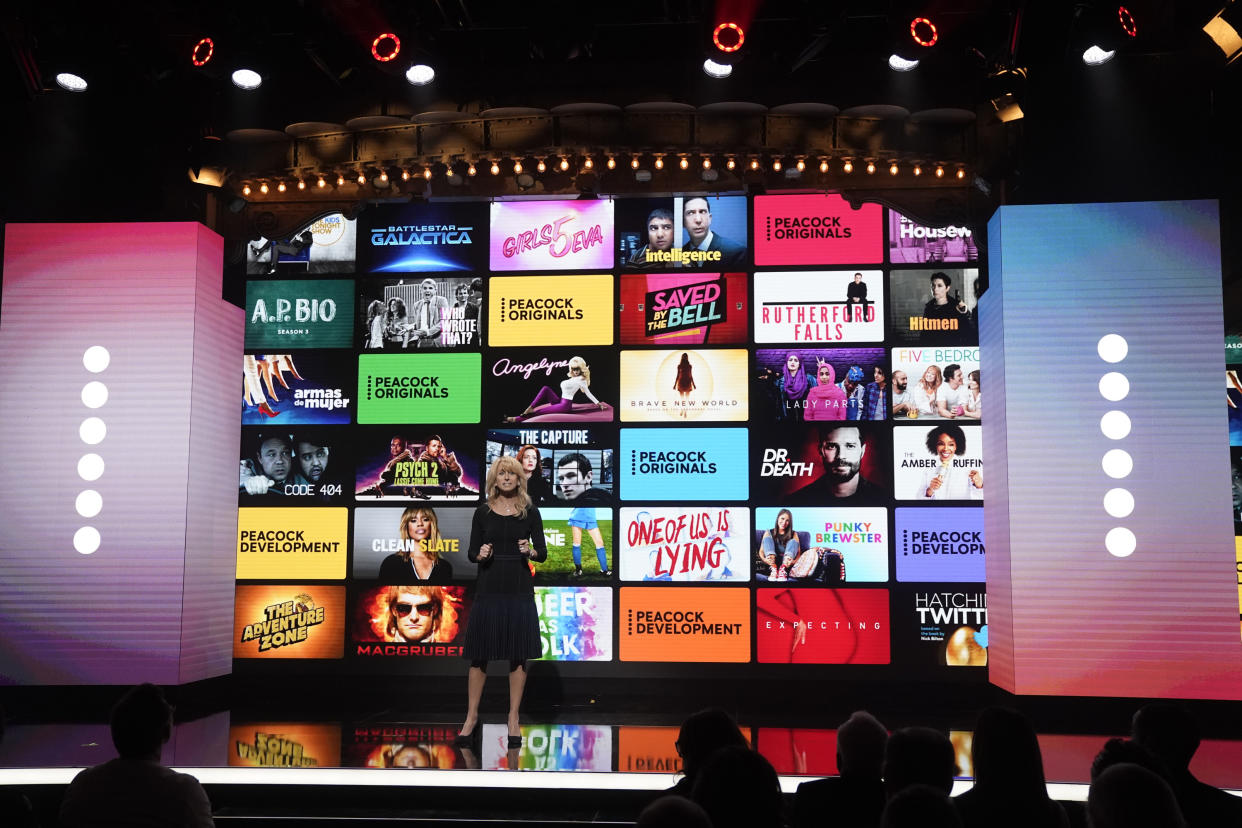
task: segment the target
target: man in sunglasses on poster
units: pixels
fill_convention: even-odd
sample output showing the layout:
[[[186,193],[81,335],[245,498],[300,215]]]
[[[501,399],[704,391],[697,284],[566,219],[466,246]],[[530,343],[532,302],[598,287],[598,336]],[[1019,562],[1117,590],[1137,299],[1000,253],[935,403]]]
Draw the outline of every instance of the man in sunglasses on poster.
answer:
[[[403,586],[389,587],[387,599],[388,615],[386,631],[390,640],[399,642],[426,643],[436,642],[443,615],[444,591],[441,587]]]

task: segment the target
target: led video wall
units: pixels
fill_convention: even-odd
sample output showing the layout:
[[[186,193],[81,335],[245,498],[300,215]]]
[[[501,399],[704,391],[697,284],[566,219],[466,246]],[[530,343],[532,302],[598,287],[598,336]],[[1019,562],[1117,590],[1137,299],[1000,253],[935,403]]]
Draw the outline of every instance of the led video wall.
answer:
[[[491,462],[504,454],[524,460],[542,517],[549,558],[533,566],[544,660],[566,662],[564,676],[616,676],[746,668],[759,675],[812,669],[858,675],[986,681],[987,645],[982,502],[987,491],[976,314],[980,255],[970,228],[928,229],[875,204],[855,210],[836,195],[682,196],[607,200],[468,202],[374,206],[353,221],[329,215],[312,224],[322,232],[251,246],[247,285],[234,652],[236,671],[457,674],[478,572],[468,555],[472,522]]]

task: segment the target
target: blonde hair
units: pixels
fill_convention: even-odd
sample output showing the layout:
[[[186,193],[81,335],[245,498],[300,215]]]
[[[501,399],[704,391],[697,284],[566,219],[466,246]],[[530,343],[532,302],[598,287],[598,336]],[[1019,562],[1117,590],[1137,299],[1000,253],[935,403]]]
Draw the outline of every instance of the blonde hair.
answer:
[[[923,373],[919,380],[920,384],[926,387],[926,383],[925,380],[927,371],[932,371],[935,378],[933,383],[931,386],[931,391],[935,392],[942,383],[942,375],[938,366],[930,365]]]
[[[585,385],[590,386],[590,370],[585,360],[578,356],[574,356],[569,360],[568,367],[570,369],[578,367]],[[569,372],[572,377],[572,370]]]
[[[516,457],[505,455],[497,458],[492,465],[486,477],[485,488],[488,506],[493,507],[500,495],[499,485],[497,479],[500,472],[505,471],[513,473],[517,479],[517,486],[518,516],[524,518],[533,504],[527,492],[526,477],[520,463]]]
[[[408,528],[408,522],[415,516],[422,515],[430,520],[431,530],[428,538],[420,542],[420,546],[424,554],[434,562],[440,560],[440,544],[441,538],[438,527],[438,519],[433,509],[425,506],[411,506],[404,510],[401,517],[399,529],[400,536],[404,541],[412,540]],[[404,560],[409,560],[413,552],[404,543],[398,553]]]

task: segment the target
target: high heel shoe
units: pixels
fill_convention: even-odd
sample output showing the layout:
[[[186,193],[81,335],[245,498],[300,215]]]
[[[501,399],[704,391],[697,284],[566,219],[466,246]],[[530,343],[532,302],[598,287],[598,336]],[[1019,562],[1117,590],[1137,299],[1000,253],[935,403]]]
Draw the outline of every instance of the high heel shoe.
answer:
[[[474,729],[469,733],[458,733],[454,738],[452,743],[454,747],[463,748],[473,748],[478,740],[480,730],[477,724]]]

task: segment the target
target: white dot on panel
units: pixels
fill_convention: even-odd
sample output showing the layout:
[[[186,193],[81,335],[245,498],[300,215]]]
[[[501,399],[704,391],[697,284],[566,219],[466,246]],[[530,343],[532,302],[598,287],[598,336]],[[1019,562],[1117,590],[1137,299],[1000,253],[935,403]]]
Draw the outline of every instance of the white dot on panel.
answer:
[[[1116,557],[1127,557],[1135,551],[1137,544],[1137,538],[1132,531],[1124,527],[1116,527],[1108,531],[1105,538],[1105,546],[1108,552]]]
[[[99,548],[101,540],[100,533],[94,527],[86,526],[78,529],[75,533],[73,539],[73,545],[76,551],[84,555],[88,555],[94,552]]]
[[[1119,440],[1128,436],[1131,430],[1131,420],[1123,411],[1113,410],[1106,413],[1101,417],[1100,426],[1102,433],[1107,437],[1114,440]]]
[[[90,408],[98,408],[102,406],[107,402],[108,396],[108,391],[107,387],[104,383],[97,381],[91,381],[84,386],[81,393],[81,397],[83,404]]]
[[[96,345],[90,347],[84,352],[83,359],[84,368],[93,373],[99,373],[106,369],[110,363],[110,353],[105,347]]]
[[[1123,478],[1129,475],[1133,469],[1133,461],[1130,454],[1120,449],[1114,449],[1105,453],[1102,459],[1102,468],[1107,475],[1115,479]]]
[[[102,475],[104,471],[104,459],[97,454],[90,453],[81,457],[78,463],[78,474],[83,480],[92,481],[99,479]]]
[[[81,424],[79,430],[80,437],[83,442],[91,445],[95,445],[103,441],[106,436],[107,431],[105,422],[101,419],[97,417],[91,417],[84,420]]]
[[[1101,377],[1099,384],[1099,391],[1105,399],[1115,402],[1124,399],[1129,393],[1129,382],[1125,375],[1118,372],[1110,372]]]
[[[1106,512],[1111,516],[1117,518],[1123,518],[1129,516],[1133,511],[1135,504],[1134,496],[1127,490],[1122,488],[1112,488],[1104,495],[1103,504]]]
[[[97,491],[91,490],[84,490],[78,494],[75,503],[75,507],[79,515],[88,518],[94,517],[99,514],[102,508],[102,497]]]
[[[1124,337],[1117,334],[1107,334],[1098,341],[1097,348],[1098,354],[1105,362],[1115,363],[1124,359],[1128,353],[1128,344]]]

